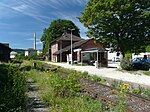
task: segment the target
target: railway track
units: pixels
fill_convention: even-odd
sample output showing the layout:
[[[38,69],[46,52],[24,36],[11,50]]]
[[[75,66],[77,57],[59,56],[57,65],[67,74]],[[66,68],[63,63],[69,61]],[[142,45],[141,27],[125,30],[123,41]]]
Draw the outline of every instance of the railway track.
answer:
[[[112,105],[113,106],[117,105],[117,104],[120,99],[119,94],[119,90],[113,88],[109,86],[103,84],[97,83],[93,81],[87,79],[81,78],[79,80],[80,85],[81,83],[81,88],[93,97],[98,100],[106,104]],[[145,98],[137,95],[135,95],[131,93],[125,93],[126,97],[125,98],[126,110],[128,112],[150,112],[150,99]]]
[[[97,100],[100,101],[105,104],[115,106],[117,105],[120,99],[120,97],[119,90],[116,89],[112,87],[99,83],[92,81],[88,79],[82,78],[78,78],[78,80],[81,86],[81,90],[82,89]],[[143,97],[141,97],[141,96],[126,92],[125,94],[126,96],[124,100],[126,107],[126,111],[129,112],[150,112],[150,99]],[[56,69],[56,71],[54,69],[55,73],[59,72],[57,73],[65,78],[69,73],[57,71]]]

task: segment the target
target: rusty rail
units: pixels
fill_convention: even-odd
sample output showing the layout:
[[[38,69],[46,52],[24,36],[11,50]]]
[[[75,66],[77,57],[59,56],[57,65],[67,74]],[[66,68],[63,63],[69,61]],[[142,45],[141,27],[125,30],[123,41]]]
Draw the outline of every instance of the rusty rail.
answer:
[[[80,85],[81,83],[81,88],[93,97],[98,100],[106,104],[111,104],[113,106],[117,105],[117,101],[118,102],[120,98],[119,97],[119,90],[116,89],[106,85],[94,82],[95,81],[87,80],[89,79],[80,78],[79,81]],[[125,103],[127,108],[127,112],[150,112],[150,100],[146,98],[136,95],[135,95],[131,93],[124,93],[126,94]]]
[[[97,100],[100,101],[105,104],[115,106],[117,105],[119,100],[120,100],[119,94],[119,90],[115,88],[99,83],[92,81],[88,79],[82,78],[78,78],[78,80],[81,85],[81,89],[82,89]],[[150,112],[150,99],[144,98],[146,97],[141,97],[141,96],[130,93],[126,92],[128,93],[124,93],[126,94],[125,102],[126,106],[126,111],[129,112]],[[69,73],[61,72],[60,71],[57,73],[65,78]],[[55,72],[57,72],[56,70]]]

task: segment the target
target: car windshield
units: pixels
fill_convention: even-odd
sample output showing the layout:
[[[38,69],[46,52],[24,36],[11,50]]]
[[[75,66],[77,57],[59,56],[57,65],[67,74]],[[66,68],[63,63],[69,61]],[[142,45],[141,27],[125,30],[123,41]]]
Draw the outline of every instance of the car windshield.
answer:
[[[150,63],[150,58],[146,59],[145,59],[141,57],[137,58],[135,58],[131,61],[134,62],[146,62]]]
[[[135,58],[131,61],[138,61],[142,60],[141,56],[140,58]]]

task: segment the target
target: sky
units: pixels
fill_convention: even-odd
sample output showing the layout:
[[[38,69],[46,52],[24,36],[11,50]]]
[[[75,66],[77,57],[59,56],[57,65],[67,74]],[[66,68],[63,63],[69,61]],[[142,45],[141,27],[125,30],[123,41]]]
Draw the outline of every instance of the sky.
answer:
[[[86,30],[86,28],[84,28],[83,24],[79,22],[79,20],[75,17],[80,16],[82,16],[80,12],[84,11],[84,9],[88,0],[0,0],[0,43],[9,43],[10,47],[13,49],[24,49],[33,48],[33,44],[34,32],[36,32],[37,42],[37,49],[42,49],[42,44],[40,41],[40,39],[43,33],[43,29],[48,27],[53,20],[60,19],[65,19],[70,20],[74,22],[76,26],[78,26],[80,30],[80,34],[82,38],[87,38],[85,34]]]

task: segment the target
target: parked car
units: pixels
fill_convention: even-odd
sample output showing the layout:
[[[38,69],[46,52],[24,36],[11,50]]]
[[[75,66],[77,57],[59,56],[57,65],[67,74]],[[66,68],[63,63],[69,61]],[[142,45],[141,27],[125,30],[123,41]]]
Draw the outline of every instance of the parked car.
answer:
[[[150,58],[146,59],[145,59],[141,57],[140,58],[136,58],[131,61],[133,63],[134,67],[134,69],[145,70],[149,70],[150,66]]]
[[[113,60],[111,61],[116,62],[120,62],[120,58],[121,57],[117,56],[111,59]]]

